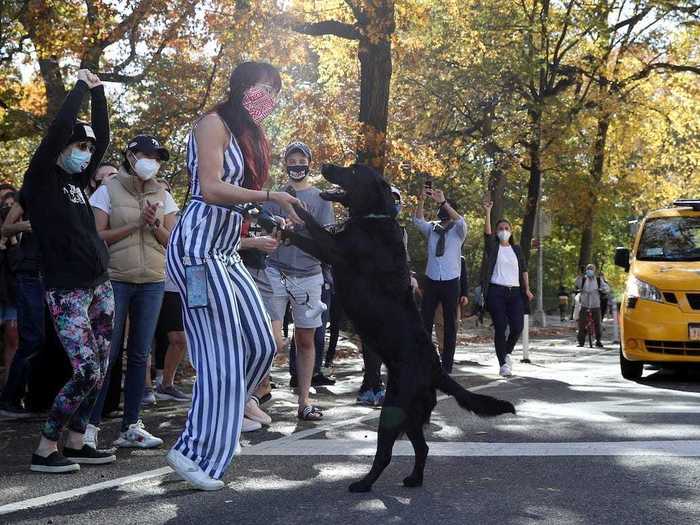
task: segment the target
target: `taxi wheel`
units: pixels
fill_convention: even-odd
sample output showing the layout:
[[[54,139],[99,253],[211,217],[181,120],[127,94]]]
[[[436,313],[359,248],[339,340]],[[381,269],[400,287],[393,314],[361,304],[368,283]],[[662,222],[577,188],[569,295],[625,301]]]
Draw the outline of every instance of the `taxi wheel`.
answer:
[[[643,363],[641,362],[627,360],[624,356],[620,348],[619,358],[620,356],[620,363],[621,373],[624,378],[630,380],[636,380],[641,378],[643,373]]]

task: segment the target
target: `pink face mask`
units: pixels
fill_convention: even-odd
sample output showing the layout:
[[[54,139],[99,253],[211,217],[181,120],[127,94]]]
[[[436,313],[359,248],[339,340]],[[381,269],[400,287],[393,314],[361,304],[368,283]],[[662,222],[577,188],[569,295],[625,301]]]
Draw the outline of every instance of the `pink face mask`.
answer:
[[[263,88],[257,87],[252,87],[245,92],[242,101],[243,107],[247,110],[253,121],[258,125],[273,112],[276,102],[272,95],[268,91]]]

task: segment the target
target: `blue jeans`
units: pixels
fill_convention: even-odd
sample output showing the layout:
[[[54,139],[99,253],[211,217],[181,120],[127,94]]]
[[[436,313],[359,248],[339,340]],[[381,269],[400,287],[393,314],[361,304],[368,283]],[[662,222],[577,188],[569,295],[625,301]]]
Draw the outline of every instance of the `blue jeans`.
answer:
[[[147,363],[164,295],[164,282],[140,284],[134,284],[116,281],[112,281],[115,300],[114,328],[111,345],[110,360],[110,369],[116,359],[123,344],[125,324],[128,315],[129,321],[129,331],[127,351],[127,364],[124,388],[124,415],[122,421],[122,431],[126,431],[130,425],[138,421],[145,385],[145,378]],[[90,421],[92,425],[99,425],[108,388],[106,381],[92,410]]]
[[[19,345],[9,370],[6,385],[2,394],[1,401],[17,405],[24,396],[30,373],[30,359],[40,351],[43,346],[45,337],[45,321],[44,317],[45,307],[45,292],[42,280],[38,274],[18,273],[16,277],[17,293],[17,315],[19,338]]]

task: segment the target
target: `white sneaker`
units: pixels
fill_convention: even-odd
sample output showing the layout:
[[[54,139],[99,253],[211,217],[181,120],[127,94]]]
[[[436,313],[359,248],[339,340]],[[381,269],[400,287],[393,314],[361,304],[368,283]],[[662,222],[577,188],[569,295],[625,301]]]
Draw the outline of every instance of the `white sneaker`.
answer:
[[[91,424],[87,424],[86,429],[84,435],[83,443],[88,446],[97,451],[98,445],[98,435],[100,428],[95,426]]]
[[[166,456],[166,462],[179,476],[189,482],[200,490],[211,491],[222,489],[225,485],[223,481],[211,478],[194,462],[175,449],[171,449]]]
[[[503,377],[508,377],[512,376],[512,369],[508,364],[507,362],[501,366],[500,369],[499,374]]]
[[[245,408],[245,418],[258,422],[266,426],[270,425],[272,421],[271,417],[262,410],[260,408],[258,404],[253,398],[247,401]]]
[[[511,375],[513,366],[511,354],[507,354],[505,358],[505,362],[508,366],[511,371]]]
[[[163,444],[163,440],[150,434],[145,428],[142,421],[140,420],[136,423],[130,425],[127,431],[121,433],[119,438],[113,442],[114,446],[122,448],[154,448]]]
[[[244,417],[242,425],[241,432],[252,432],[258,430],[262,428],[262,424],[260,422],[252,420],[247,417]]]

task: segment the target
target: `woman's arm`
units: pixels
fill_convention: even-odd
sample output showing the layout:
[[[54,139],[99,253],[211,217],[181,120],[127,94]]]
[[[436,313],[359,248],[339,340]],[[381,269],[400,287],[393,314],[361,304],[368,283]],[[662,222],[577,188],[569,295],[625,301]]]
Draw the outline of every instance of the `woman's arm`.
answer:
[[[194,134],[198,150],[198,173],[204,199],[207,203],[217,205],[230,205],[254,202],[263,202],[269,200],[276,202],[282,207],[295,222],[301,223],[292,206],[302,204],[296,198],[284,192],[273,192],[249,189],[222,182],[224,159],[224,153],[230,140],[229,133],[219,116],[212,113],[203,118],[195,127]]]
[[[528,298],[528,300],[532,301],[534,297],[534,296],[530,290],[529,283],[529,276],[527,271],[523,272],[522,273],[523,281],[525,285],[525,293]]]
[[[493,201],[485,201],[484,204],[485,214],[484,233],[489,236],[492,235],[491,216],[491,212],[493,205]]]
[[[163,246],[167,246],[169,240],[170,234],[177,220],[177,214],[174,212],[164,216],[163,222],[156,227],[155,224],[151,227],[151,230],[154,235],[159,243]]]
[[[96,227],[100,238],[102,239],[109,245],[113,244],[125,238],[133,232],[137,230],[141,227],[142,223],[139,221],[128,224],[119,228],[111,229],[109,227],[109,215],[101,209],[93,207]]]
[[[8,237],[22,233],[32,231],[30,221],[22,221],[18,220],[23,216],[24,211],[19,202],[16,202],[10,210],[2,226],[1,233],[2,237]]]
[[[83,173],[82,183],[86,185],[100,164],[109,145],[110,139],[109,117],[107,103],[104,91],[104,87],[97,76],[92,74],[88,77],[91,96],[91,124],[96,138],[95,150],[91,158],[89,165]]]

